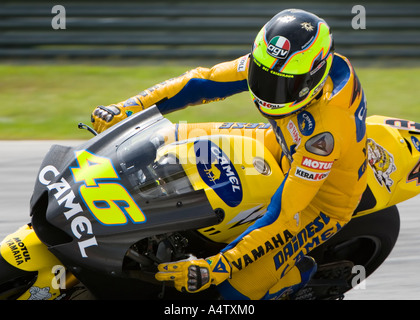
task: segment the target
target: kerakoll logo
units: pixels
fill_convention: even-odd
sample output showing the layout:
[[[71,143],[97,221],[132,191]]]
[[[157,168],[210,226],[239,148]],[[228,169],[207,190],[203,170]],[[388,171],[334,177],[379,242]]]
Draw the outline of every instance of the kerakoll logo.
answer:
[[[299,177],[306,180],[315,181],[320,181],[324,179],[328,176],[329,172],[318,173],[303,169],[304,168],[297,167],[295,172],[295,176]]]
[[[286,38],[282,36],[276,36],[270,40],[267,50],[267,53],[273,57],[279,59],[285,59],[287,56],[290,50],[291,46],[290,41]]]

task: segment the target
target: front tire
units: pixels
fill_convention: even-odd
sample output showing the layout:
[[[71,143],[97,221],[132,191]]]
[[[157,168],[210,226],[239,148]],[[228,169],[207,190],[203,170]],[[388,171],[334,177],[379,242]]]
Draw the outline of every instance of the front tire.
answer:
[[[19,297],[30,288],[32,284],[36,281],[37,272],[30,272],[19,269],[12,266],[0,255],[0,300],[15,300]]]

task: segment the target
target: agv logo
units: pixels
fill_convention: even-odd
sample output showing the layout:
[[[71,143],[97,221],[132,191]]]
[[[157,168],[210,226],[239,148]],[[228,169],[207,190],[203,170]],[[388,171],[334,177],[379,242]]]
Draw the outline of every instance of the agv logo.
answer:
[[[267,50],[267,53],[273,57],[279,59],[285,59],[287,56],[290,50],[291,44],[290,46],[290,41],[286,38],[282,36],[276,36],[270,40]]]

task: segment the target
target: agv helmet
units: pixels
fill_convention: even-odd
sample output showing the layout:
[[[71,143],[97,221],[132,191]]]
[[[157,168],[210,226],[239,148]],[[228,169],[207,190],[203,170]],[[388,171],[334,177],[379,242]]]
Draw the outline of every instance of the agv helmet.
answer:
[[[254,102],[262,114],[271,118],[277,118],[286,116],[296,112],[308,105],[318,94],[324,85],[331,67],[333,58],[333,39],[328,25],[324,20],[313,14],[302,10],[291,9],[282,11],[273,17],[259,32],[253,45],[248,72],[248,86]]]

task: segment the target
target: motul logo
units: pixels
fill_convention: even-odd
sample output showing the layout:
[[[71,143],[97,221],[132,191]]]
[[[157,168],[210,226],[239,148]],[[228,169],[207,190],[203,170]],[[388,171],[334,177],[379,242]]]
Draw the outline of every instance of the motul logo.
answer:
[[[334,161],[320,161],[305,157],[303,157],[302,164],[303,166],[314,169],[323,170],[327,170],[331,169],[333,162]]]

